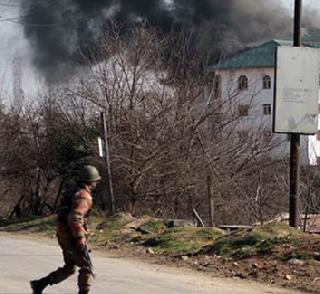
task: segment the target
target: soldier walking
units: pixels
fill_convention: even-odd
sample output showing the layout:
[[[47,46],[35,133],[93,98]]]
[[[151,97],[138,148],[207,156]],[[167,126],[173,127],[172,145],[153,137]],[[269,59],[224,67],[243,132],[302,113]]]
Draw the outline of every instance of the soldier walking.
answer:
[[[77,267],[79,267],[78,284],[79,294],[85,294],[89,293],[92,277],[93,274],[87,249],[87,243],[88,231],[87,229],[88,215],[93,203],[91,193],[96,187],[97,183],[102,179],[98,171],[93,165],[85,165],[79,175],[76,192],[69,196],[62,207],[58,210],[58,217],[57,236],[58,242],[63,252],[64,262],[64,266],[51,273],[46,277],[36,280],[30,282],[34,294],[41,294],[47,286],[57,284],[63,281],[75,273]]]

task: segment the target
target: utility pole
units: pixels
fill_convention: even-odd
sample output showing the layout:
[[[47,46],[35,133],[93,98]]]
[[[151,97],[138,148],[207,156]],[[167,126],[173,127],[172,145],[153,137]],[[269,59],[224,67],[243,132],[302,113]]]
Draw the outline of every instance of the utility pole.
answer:
[[[104,155],[106,165],[107,181],[107,186],[109,191],[108,191],[110,196],[111,202],[112,214],[116,214],[116,209],[114,196],[113,185],[111,169],[110,158],[109,147],[108,136],[108,132],[106,116],[105,112],[101,112],[101,120],[103,128],[104,141],[105,157]]]
[[[208,172],[207,179],[207,191],[209,203],[210,219],[210,225],[211,227],[215,227],[215,220],[214,203],[214,196],[213,183],[212,174],[211,176]]]
[[[300,134],[296,133],[292,133],[290,141],[290,218],[289,223],[291,227],[298,228],[300,223],[300,198],[299,194],[300,172]],[[302,6],[302,0],[295,0],[294,15],[294,41],[293,43],[294,47],[301,47],[301,28]]]

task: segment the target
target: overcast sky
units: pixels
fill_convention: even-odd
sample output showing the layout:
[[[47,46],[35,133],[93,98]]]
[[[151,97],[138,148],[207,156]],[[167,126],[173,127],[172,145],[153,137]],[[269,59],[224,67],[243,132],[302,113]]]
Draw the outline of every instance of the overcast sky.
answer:
[[[11,70],[13,61],[16,56],[20,57],[24,71],[24,87],[30,87],[30,80],[26,77],[34,75],[31,71],[32,71],[30,64],[30,45],[24,37],[21,25],[9,21],[5,21],[5,19],[19,17],[19,11],[18,7],[20,0],[0,0],[0,34],[1,38],[0,47],[0,95],[3,96],[3,90],[12,89],[12,72]],[[314,8],[320,9],[320,0],[304,0],[304,4]],[[288,9],[292,9],[294,0],[281,0]],[[7,5],[12,6],[14,7],[7,7]],[[248,0],[252,2],[256,0]]]
[[[315,8],[320,8],[320,1],[318,0],[302,0],[304,5],[305,5]],[[286,6],[289,8],[293,8],[294,2],[294,0],[281,0],[284,4]],[[254,1],[256,0],[252,0],[250,1]]]

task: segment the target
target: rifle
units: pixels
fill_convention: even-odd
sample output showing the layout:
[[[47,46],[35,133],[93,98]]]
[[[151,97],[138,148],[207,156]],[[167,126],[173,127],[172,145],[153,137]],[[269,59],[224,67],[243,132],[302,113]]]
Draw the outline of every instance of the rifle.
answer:
[[[84,259],[90,271],[90,273],[93,277],[95,279],[96,277],[96,275],[93,271],[93,266],[89,253],[87,246],[85,246],[85,249],[83,253],[84,253]]]
[[[89,253],[87,246],[84,246],[84,250],[81,251],[81,252],[83,255],[85,263],[89,270],[89,271],[93,278],[96,278],[96,275],[93,270],[93,266]],[[72,256],[76,256],[77,258],[77,253],[73,250],[69,250],[68,253]]]

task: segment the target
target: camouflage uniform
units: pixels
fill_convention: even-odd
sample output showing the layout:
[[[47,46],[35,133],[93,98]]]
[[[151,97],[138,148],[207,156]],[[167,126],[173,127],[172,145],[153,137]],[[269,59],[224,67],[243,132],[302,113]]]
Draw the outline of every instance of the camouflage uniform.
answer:
[[[65,265],[48,275],[51,284],[58,284],[75,273],[77,265],[80,269],[79,272],[78,281],[79,293],[84,294],[89,292],[91,281],[91,276],[90,269],[88,268],[84,259],[84,255],[76,248],[87,243],[88,230],[87,225],[88,214],[92,206],[92,198],[88,190],[82,188],[77,191],[72,200],[71,210],[67,216],[67,222],[63,223],[62,222],[58,223],[57,233],[58,243],[62,249]]]
[[[97,182],[102,179],[98,171],[94,166],[86,165],[82,169],[78,176],[78,182],[80,186],[76,193],[68,191],[64,200],[58,212],[58,221],[57,236],[59,245],[62,249],[65,263],[64,266],[51,273],[47,276],[37,280],[29,281],[34,294],[42,294],[44,289],[49,285],[60,283],[75,273],[76,267],[80,267],[78,279],[79,294],[87,294],[90,288],[92,273],[88,261],[86,247],[88,233],[87,222],[88,214],[92,206],[92,198],[90,194],[91,190],[95,189]],[[68,195],[72,195],[71,199]]]

